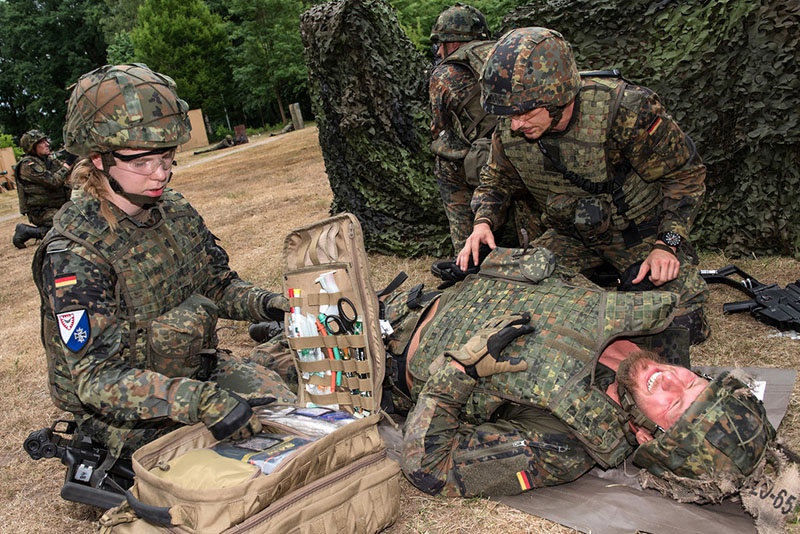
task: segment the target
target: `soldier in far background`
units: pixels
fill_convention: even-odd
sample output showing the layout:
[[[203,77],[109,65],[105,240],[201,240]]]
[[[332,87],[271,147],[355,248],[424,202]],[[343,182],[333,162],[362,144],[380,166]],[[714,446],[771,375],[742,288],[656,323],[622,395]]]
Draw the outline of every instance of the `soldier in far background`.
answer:
[[[15,166],[15,177],[19,199],[20,213],[27,216],[32,226],[22,223],[16,225],[15,232],[12,240],[15,247],[22,249],[29,239],[41,239],[52,226],[53,217],[63,204],[71,198],[71,188],[66,184],[70,171],[70,166],[56,158],[51,151],[49,138],[40,130],[30,130],[21,136],[20,145],[26,155]]]
[[[429,83],[429,92],[433,118],[431,128],[433,139],[430,150],[436,155],[434,170],[450,228],[454,250],[460,250],[472,231],[474,215],[470,205],[474,189],[479,183],[479,172],[488,159],[491,135],[497,122],[496,116],[488,114],[480,105],[479,73],[494,41],[490,39],[490,32],[482,12],[471,6],[459,3],[442,11],[436,21],[430,35],[437,56],[440,60],[432,70]],[[505,234],[509,246],[517,245],[517,236],[513,225],[525,228],[532,237],[538,235],[538,218],[527,199],[532,198],[523,189],[512,204],[513,214],[508,214],[512,224],[507,226]]]

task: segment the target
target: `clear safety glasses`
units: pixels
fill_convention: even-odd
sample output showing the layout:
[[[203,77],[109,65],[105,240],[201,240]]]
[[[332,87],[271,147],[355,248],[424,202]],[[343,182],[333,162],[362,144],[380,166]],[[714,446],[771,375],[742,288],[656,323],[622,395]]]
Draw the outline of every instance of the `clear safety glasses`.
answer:
[[[124,155],[114,151],[112,154],[117,161],[116,165],[119,169],[141,175],[150,175],[156,172],[160,168],[169,171],[174,164],[175,152],[175,148],[168,148],[166,149],[159,149],[132,155]]]

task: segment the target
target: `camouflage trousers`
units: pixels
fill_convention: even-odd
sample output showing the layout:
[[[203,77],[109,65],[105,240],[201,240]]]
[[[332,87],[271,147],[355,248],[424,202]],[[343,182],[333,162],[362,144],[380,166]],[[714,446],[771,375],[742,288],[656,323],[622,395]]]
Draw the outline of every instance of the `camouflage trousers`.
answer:
[[[137,449],[147,443],[180,427],[181,424],[167,419],[120,422],[109,418],[92,417],[90,413],[75,417],[81,432],[95,441],[107,445],[110,453],[116,458],[127,458]],[[255,363],[242,360],[220,351],[217,366],[209,381],[215,382],[223,389],[233,392],[246,399],[269,397],[275,397],[278,402],[294,404],[296,397],[276,372]]]
[[[607,232],[604,242],[591,247],[587,246],[579,239],[553,229],[549,229],[533,241],[532,245],[546,247],[554,253],[559,264],[569,269],[586,274],[607,262],[621,273],[634,263],[645,260],[652,250],[652,242],[647,239],[631,248],[626,245],[622,232],[612,231]],[[658,287],[658,291],[670,291],[680,296],[674,323],[689,328],[693,344],[705,340],[710,333],[710,329],[702,308],[708,298],[708,288],[699,271],[699,260],[691,244],[685,242],[678,249],[677,256],[681,266],[677,278]]]
[[[29,208],[27,215],[30,223],[38,227],[44,227],[49,230],[53,225],[53,218],[59,208]]]
[[[568,427],[548,412],[533,407],[507,404],[499,408],[488,422],[475,426],[462,421],[459,415],[474,386],[465,376],[447,365],[429,377],[414,407],[405,423],[401,467],[411,483],[426,493],[454,497],[515,495],[532,488],[558,485],[575,480],[596,464]]]

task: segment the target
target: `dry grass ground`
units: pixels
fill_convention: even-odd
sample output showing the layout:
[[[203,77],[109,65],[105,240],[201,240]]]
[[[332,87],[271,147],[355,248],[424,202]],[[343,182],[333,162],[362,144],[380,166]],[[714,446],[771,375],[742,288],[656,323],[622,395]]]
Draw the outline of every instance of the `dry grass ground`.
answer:
[[[271,289],[280,287],[282,240],[291,228],[326,217],[332,197],[314,127],[277,137],[251,139],[251,144],[202,155],[181,155],[173,183],[200,211],[231,257],[231,265],[244,277]],[[21,444],[30,431],[49,425],[63,414],[53,407],[47,391],[46,365],[38,335],[38,300],[29,269],[34,249],[16,250],[11,243],[14,225],[24,220],[17,212],[16,194],[0,194],[0,271],[5,281],[0,288],[0,309],[3,332],[0,341],[0,533],[79,533],[95,531],[97,510],[61,500],[59,494],[64,468],[55,460],[34,462],[22,451]],[[487,500],[438,499],[423,495],[403,480],[401,516],[389,533],[485,533],[537,532],[562,533],[574,531]],[[775,331],[746,315],[722,316],[722,303],[743,298],[733,289],[714,285],[709,310],[714,331],[711,340],[693,350],[692,361],[699,364],[800,368],[800,341],[773,337]],[[432,258],[408,259],[372,255],[371,260],[376,288],[388,282],[398,271],[405,270],[413,280],[426,280],[431,287],[436,284],[427,272]],[[763,282],[778,282],[781,286],[800,278],[800,262],[785,258],[753,258],[734,262]],[[800,449],[800,386],[796,386],[780,433],[796,450]],[[245,355],[253,346],[245,325],[226,323],[221,335],[223,346]],[[731,261],[718,253],[703,254],[703,268],[719,268]]]

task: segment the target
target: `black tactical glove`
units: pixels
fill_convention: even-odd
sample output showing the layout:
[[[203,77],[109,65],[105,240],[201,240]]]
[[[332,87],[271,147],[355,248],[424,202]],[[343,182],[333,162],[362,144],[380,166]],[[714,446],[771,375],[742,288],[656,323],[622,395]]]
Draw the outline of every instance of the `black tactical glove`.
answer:
[[[479,267],[473,266],[469,267],[466,272],[460,269],[454,260],[441,260],[433,263],[431,267],[431,273],[444,281],[436,289],[442,290],[452,286],[456,283],[465,279],[468,274],[474,274],[480,271]]]
[[[486,322],[482,328],[457,351],[444,353],[464,365],[466,374],[475,379],[503,372],[517,372],[527,370],[527,362],[519,358],[499,361],[500,353],[514,340],[520,336],[535,332],[536,328],[529,324],[531,318],[529,312],[525,312],[521,315],[506,315],[493,318]]]
[[[644,280],[636,284],[631,283],[638,275],[638,273],[643,261],[639,261],[629,266],[621,276],[619,284],[617,288],[618,291],[647,291],[654,290],[656,287],[647,275]]]
[[[290,312],[290,305],[288,299],[282,295],[275,293],[269,293],[262,301],[264,312],[268,319],[276,321],[284,321],[284,314]]]
[[[262,425],[253,411],[248,401],[231,392],[218,388],[203,396],[199,407],[200,419],[208,428],[216,440],[221,440],[228,438],[239,440],[253,436],[261,431]]]

